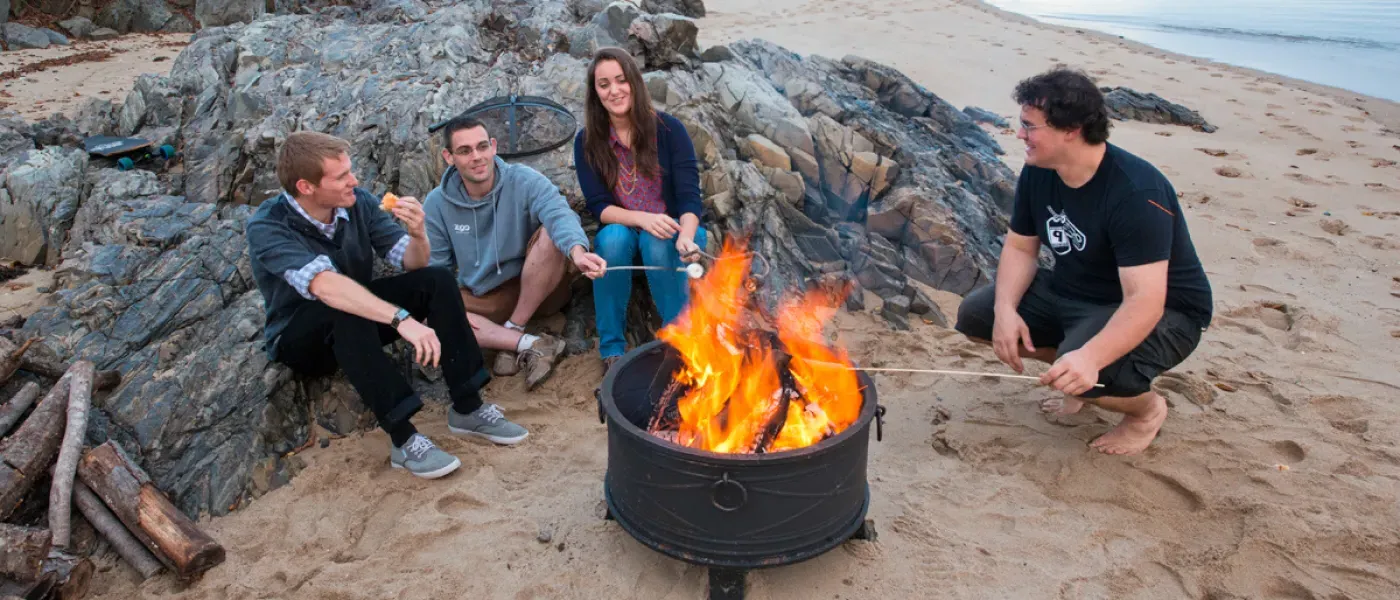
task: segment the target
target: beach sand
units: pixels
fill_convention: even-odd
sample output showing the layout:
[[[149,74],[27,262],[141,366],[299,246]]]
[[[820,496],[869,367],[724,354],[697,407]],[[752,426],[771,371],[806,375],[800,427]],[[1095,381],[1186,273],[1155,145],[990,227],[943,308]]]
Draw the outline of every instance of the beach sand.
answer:
[[[874,376],[880,401],[888,410],[883,442],[870,441],[869,473],[878,543],[853,541],[805,563],[750,574],[750,599],[831,598],[1328,598],[1400,598],[1400,412],[1400,251],[1400,137],[1384,130],[1396,112],[1392,104],[1144,48],[1118,39],[1040,25],[974,3],[896,0],[878,3],[776,0],[759,9],[749,0],[708,0],[700,35],[707,44],[761,36],[802,54],[857,55],[892,64],[958,107],[973,104],[1015,119],[1014,82],[1058,63],[1082,67],[1106,85],[1124,85],[1196,108],[1220,130],[1210,135],[1178,127],[1116,122],[1111,140],[1157,164],[1176,185],[1216,295],[1216,320],[1192,358],[1158,382],[1173,408],[1160,437],[1145,455],[1124,458],[1099,455],[1086,446],[1117,419],[1091,410],[1071,419],[1047,420],[1036,408],[1051,392],[1023,381],[907,374]],[[449,437],[442,406],[426,410],[418,426],[464,460],[462,469],[442,481],[421,481],[389,468],[382,432],[351,436],[299,455],[306,467],[291,482],[225,517],[201,522],[228,550],[228,561],[188,587],[164,575],[138,585],[128,566],[104,557],[89,597],[200,599],[304,598],[703,599],[707,571],[658,555],[600,517],[607,444],[590,395],[602,372],[594,355],[570,358],[540,390],[526,394],[520,377],[497,379],[485,394],[532,432],[521,446],[503,449]],[[834,324],[859,364],[1007,371],[990,353],[947,329],[919,323],[909,332],[888,332],[873,296],[866,312],[837,317]],[[1020,168],[1022,148],[1010,130],[995,132],[1012,169]],[[957,296],[937,294],[945,314],[956,315]]]

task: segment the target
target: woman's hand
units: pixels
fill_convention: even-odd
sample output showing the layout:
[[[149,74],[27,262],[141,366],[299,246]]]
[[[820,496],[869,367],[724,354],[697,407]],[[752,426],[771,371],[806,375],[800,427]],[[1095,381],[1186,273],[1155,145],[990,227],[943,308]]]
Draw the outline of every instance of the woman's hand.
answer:
[[[676,236],[681,230],[680,224],[670,216],[662,213],[651,213],[637,212],[635,226],[649,233],[659,239],[668,240]]]
[[[677,238],[676,247],[681,261],[687,263],[693,263],[698,261],[701,257],[699,253],[701,249],[699,247],[692,238],[682,235]]]

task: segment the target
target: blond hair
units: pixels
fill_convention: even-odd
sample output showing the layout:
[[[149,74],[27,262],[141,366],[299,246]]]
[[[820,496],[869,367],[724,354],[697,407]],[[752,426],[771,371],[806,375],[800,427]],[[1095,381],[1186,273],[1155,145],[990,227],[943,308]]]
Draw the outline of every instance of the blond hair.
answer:
[[[324,175],[323,163],[327,159],[335,159],[344,154],[349,154],[350,144],[341,138],[314,131],[298,131],[289,135],[281,148],[277,161],[277,176],[284,190],[294,197],[298,195],[296,184],[300,179],[319,185]]]

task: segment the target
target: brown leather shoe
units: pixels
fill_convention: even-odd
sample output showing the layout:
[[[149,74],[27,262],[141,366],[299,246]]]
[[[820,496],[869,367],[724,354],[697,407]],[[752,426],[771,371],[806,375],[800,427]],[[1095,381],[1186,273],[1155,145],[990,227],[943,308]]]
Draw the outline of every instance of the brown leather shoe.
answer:
[[[531,390],[548,378],[556,361],[565,349],[564,341],[550,335],[546,334],[540,336],[538,340],[530,347],[519,353],[517,364],[521,370],[525,371],[527,390]]]

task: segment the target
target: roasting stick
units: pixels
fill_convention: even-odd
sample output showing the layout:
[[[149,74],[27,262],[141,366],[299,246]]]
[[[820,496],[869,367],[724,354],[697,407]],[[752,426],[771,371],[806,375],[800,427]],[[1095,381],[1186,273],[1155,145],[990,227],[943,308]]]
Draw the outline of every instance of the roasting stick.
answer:
[[[1040,381],[1038,377],[1034,376],[998,373],[932,369],[849,367],[843,364],[798,357],[793,357],[794,360],[802,360],[808,362],[840,367],[850,370],[869,372],[897,372],[976,376]],[[1095,383],[1093,387],[1104,388],[1103,384]]]
[[[704,267],[696,263],[692,263],[684,267],[675,268],[656,266],[619,266],[607,267],[604,271],[625,270],[640,270],[673,271],[684,273],[693,279],[698,279],[704,275]]]

